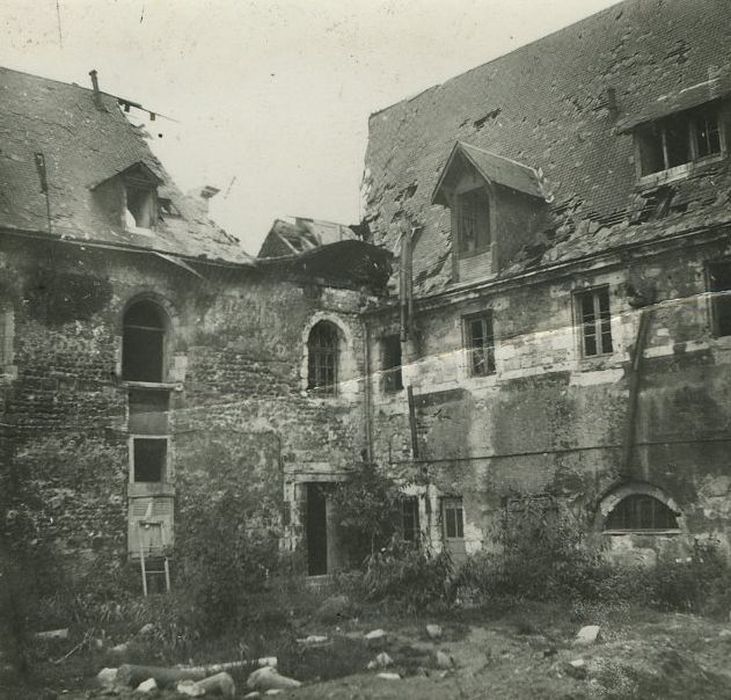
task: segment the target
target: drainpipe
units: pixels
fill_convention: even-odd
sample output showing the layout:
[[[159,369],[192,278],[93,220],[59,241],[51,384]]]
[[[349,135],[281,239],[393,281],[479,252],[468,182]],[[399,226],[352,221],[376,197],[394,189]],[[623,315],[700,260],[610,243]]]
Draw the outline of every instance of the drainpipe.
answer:
[[[373,451],[371,421],[371,377],[370,354],[370,332],[367,322],[364,318],[362,322],[363,348],[364,376],[364,425],[366,445],[366,459],[369,465],[373,463]]]
[[[641,308],[636,339],[632,351],[629,372],[629,391],[627,419],[620,472],[623,477],[628,478],[632,476],[632,456],[635,443],[637,414],[643,356],[648,335],[652,312],[652,308]]]

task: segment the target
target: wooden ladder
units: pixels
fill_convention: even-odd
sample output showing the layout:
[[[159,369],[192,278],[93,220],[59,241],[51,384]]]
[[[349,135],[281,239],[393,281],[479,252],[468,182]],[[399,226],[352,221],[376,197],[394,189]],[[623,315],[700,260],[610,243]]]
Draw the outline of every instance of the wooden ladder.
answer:
[[[164,522],[146,519],[139,521],[138,536],[143,593],[146,598],[148,595],[148,576],[160,575],[164,575],[165,579],[166,592],[171,591],[167,544],[165,534],[165,527]],[[145,547],[142,532],[143,528],[148,531],[152,528],[159,528],[160,535],[159,539],[163,562],[163,568],[155,570],[148,570],[145,559]],[[150,547],[150,552],[152,552],[152,547]]]

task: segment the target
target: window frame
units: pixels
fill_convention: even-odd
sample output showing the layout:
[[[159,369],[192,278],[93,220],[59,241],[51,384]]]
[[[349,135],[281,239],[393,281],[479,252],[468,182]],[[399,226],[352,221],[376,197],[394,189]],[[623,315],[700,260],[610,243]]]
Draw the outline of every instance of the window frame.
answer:
[[[410,496],[406,495],[401,500],[401,534],[403,541],[411,543],[418,547],[421,540],[421,525],[420,520],[419,497],[415,495]],[[407,519],[410,523],[410,527],[407,527]],[[406,512],[408,508],[411,512]]]
[[[467,372],[469,377],[487,377],[497,374],[496,351],[496,338],[494,320],[494,314],[492,309],[487,309],[478,312],[467,314],[462,317],[463,347]],[[474,344],[471,324],[477,321],[481,322],[484,331],[483,339],[490,343],[483,342],[479,347]],[[485,369],[482,373],[475,370],[475,355],[478,350],[486,350]]]
[[[307,391],[314,395],[324,397],[333,397],[338,395],[338,387],[341,355],[340,346],[340,331],[337,325],[328,320],[323,319],[316,322],[309,330],[307,338]],[[313,334],[325,326],[332,331],[334,342],[333,347],[313,344]],[[324,383],[318,383],[323,372],[330,373],[326,362],[321,361],[328,356],[331,356],[331,368],[332,380]]]
[[[646,493],[629,493],[619,500],[606,515],[602,532],[607,535],[639,534],[652,535],[678,534],[682,531],[678,519],[681,514],[675,511],[654,495]],[[635,513],[629,515],[638,516],[641,524],[645,514],[640,513],[642,504],[652,504],[652,513],[650,519],[654,522],[658,513],[665,517],[667,512],[676,525],[669,525],[646,527],[639,525],[632,525],[625,527],[610,526],[610,522],[614,513],[624,505],[625,509],[630,502],[636,502],[638,506]]]
[[[454,200],[452,219],[456,234],[456,250],[457,258],[462,259],[480,255],[490,251],[493,243],[493,202],[491,194],[484,184],[480,186],[457,190],[454,194]],[[486,206],[484,212],[477,206],[476,211],[481,214],[482,223],[486,225],[486,240],[481,241],[476,238],[475,248],[471,250],[464,250],[464,244],[465,238],[462,226],[463,212],[466,200],[471,197],[479,197]]]
[[[464,531],[465,521],[463,497],[449,496],[440,498],[440,508],[442,537],[444,541],[464,541]],[[454,535],[449,534],[450,526],[449,517],[449,513],[454,513]],[[459,513],[459,518],[457,518],[457,513]]]
[[[121,325],[121,361],[119,367],[121,381],[128,383],[135,383],[155,385],[164,385],[168,376],[168,358],[171,328],[171,320],[167,312],[159,302],[153,299],[144,297],[135,299],[126,305],[122,314]],[[137,335],[141,333],[160,335],[160,368],[159,377],[155,379],[143,379],[138,376],[129,376],[130,367],[125,363],[130,354],[126,345],[133,340],[128,333],[128,329]],[[135,307],[144,304],[153,307],[159,318],[160,326],[148,326],[144,324],[127,322],[127,317]]]
[[[135,486],[137,490],[155,490],[161,488],[162,486],[171,484],[171,444],[169,435],[137,434],[133,434],[129,436],[129,484]],[[136,460],[135,443],[142,440],[147,441],[163,442],[165,446],[165,451],[163,460],[161,478],[160,480],[144,481],[136,479]]]
[[[637,174],[639,184],[652,184],[686,176],[694,166],[718,161],[726,157],[727,150],[722,108],[718,103],[709,105],[703,105],[687,110],[683,110],[637,126],[634,133]],[[680,121],[685,131],[684,141],[687,149],[688,159],[675,165],[670,165],[670,155],[668,143],[668,132],[673,120]],[[709,152],[703,155],[700,154],[699,126],[702,120],[707,120],[714,118],[719,147],[718,151]],[[647,151],[653,146],[660,151],[663,168],[649,172],[644,172]],[[659,131],[657,135],[650,132]]]
[[[596,358],[604,358],[612,356],[616,350],[616,345],[612,328],[612,317],[611,290],[608,284],[578,289],[573,291],[573,306],[575,318],[575,327],[577,332],[580,357],[585,360],[592,360]],[[588,354],[586,344],[587,336],[585,330],[588,324],[584,320],[583,299],[591,294],[594,317],[594,337],[596,345],[596,352]],[[607,319],[610,349],[605,349],[602,326],[601,304],[599,298],[600,293],[607,293]]]
[[[401,341],[399,334],[389,334],[381,337],[381,357],[382,389],[384,393],[391,394],[402,391],[404,387],[402,370],[403,364]],[[398,364],[390,364],[388,360],[391,356],[390,350],[393,350],[398,348]],[[394,347],[388,348],[390,342]]]
[[[0,302],[0,376],[7,374],[11,374],[14,367],[15,325],[15,310],[11,303]]]

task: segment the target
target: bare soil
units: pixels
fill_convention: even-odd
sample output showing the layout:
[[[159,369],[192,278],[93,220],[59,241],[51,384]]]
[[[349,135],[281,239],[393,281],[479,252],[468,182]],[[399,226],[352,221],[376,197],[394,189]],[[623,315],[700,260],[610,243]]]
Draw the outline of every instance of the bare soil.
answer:
[[[279,656],[279,672],[302,681],[302,688],[282,693],[276,697],[297,699],[356,698],[440,699],[445,698],[553,698],[560,699],[603,698],[682,699],[731,698],[731,624],[688,615],[613,608],[569,609],[560,605],[524,604],[511,610],[462,610],[439,617],[399,618],[370,610],[357,619],[330,625],[301,619],[292,628],[258,640],[270,654]],[[110,697],[89,684],[98,669],[133,659],[109,658],[104,651],[89,655],[75,654],[64,667],[40,659],[32,671],[33,685],[0,686],[0,698],[85,698]],[[601,625],[599,642],[585,647],[575,646],[575,634],[583,624]],[[195,657],[195,662],[233,660],[237,650],[230,646],[213,647]],[[382,650],[393,659],[392,667],[367,671],[366,665]],[[367,644],[363,634],[378,627],[387,630],[386,640],[375,646]],[[295,640],[309,634],[328,635],[326,643],[310,648]],[[443,635],[432,641],[425,632],[427,622],[441,624]],[[440,668],[435,657],[438,650],[455,659],[453,668]],[[239,698],[246,694],[246,673],[235,674]],[[390,680],[378,678],[380,670],[399,674],[400,679]],[[178,694],[168,690],[153,697],[176,698]],[[117,693],[117,697],[143,697],[133,693]]]

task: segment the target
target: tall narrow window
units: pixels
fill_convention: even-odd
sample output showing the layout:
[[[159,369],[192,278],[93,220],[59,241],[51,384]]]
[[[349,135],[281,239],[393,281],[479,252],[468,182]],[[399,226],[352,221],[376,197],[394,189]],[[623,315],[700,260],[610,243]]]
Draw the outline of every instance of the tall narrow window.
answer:
[[[397,391],[403,389],[402,376],[402,362],[400,337],[397,334],[383,338],[382,343],[383,363],[382,361],[383,381],[384,391],[389,392]]]
[[[410,542],[418,543],[420,539],[419,504],[417,496],[404,497],[401,503],[402,507],[402,531],[404,540]]]
[[[482,187],[458,195],[456,216],[457,220],[458,249],[461,255],[468,255],[486,250],[489,246],[491,241],[490,222],[490,207],[489,196]]]
[[[587,357],[611,353],[613,349],[611,329],[611,318],[609,302],[609,291],[606,286],[598,289],[590,290],[577,294],[577,310],[581,326],[583,355]]]
[[[495,348],[492,317],[491,311],[464,318],[464,328],[469,371],[472,376],[485,376],[495,372]]]
[[[325,321],[320,321],[312,328],[308,340],[308,388],[322,394],[333,396],[336,392],[338,373],[338,330],[333,324]]]
[[[464,539],[464,516],[462,498],[442,498],[442,514],[443,532],[445,539]]]
[[[0,374],[4,373],[7,367],[13,364],[14,334],[14,310],[10,304],[4,304],[0,302]]]
[[[646,532],[675,530],[679,528],[676,515],[672,510],[656,498],[643,494],[633,494],[620,501],[610,513],[605,524],[605,530],[626,531],[642,531]]]
[[[166,326],[166,318],[161,309],[152,302],[145,300],[133,304],[126,312],[123,319],[122,378],[127,380],[159,383],[163,381]]]
[[[714,263],[709,266],[709,273],[710,289],[712,293],[712,303],[714,332],[716,336],[731,336],[731,261],[720,263]]]

